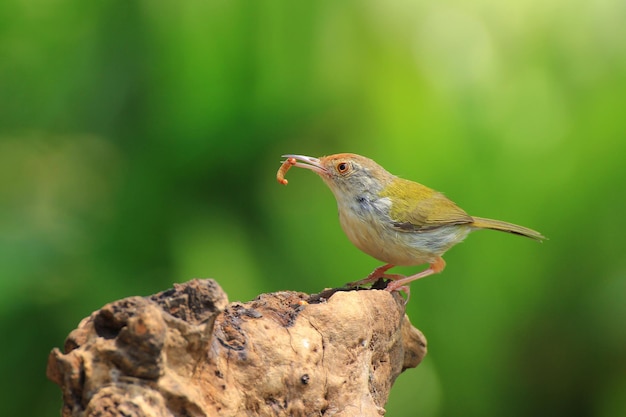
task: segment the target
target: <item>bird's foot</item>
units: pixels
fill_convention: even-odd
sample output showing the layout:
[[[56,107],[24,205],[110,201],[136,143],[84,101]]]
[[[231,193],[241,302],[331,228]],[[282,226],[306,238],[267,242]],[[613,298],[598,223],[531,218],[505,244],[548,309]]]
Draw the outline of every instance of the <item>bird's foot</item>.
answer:
[[[389,264],[385,264],[373,270],[366,278],[346,284],[347,287],[352,288],[358,287],[363,285],[372,283],[376,281],[381,278],[398,279],[393,277],[402,277],[401,275],[393,274],[386,274],[384,273],[395,265]]]
[[[387,291],[391,292],[395,291],[399,292],[401,291],[405,293],[406,294],[406,298],[404,304],[408,304],[410,297],[410,289],[409,285],[393,286],[392,288],[392,285],[396,283],[391,281],[385,289]]]
[[[369,284],[375,284],[371,287],[377,287],[377,289],[385,289],[390,292],[395,291],[402,291],[407,295],[405,303],[408,303],[410,296],[410,286],[401,284],[408,281],[406,275],[396,274],[390,274],[384,273],[395,265],[387,264],[377,268],[364,279],[346,284],[346,288],[354,288]],[[380,286],[376,281],[382,279],[387,279],[392,281],[388,282],[386,287],[383,287],[384,283],[383,281]],[[400,281],[400,286],[395,284]]]

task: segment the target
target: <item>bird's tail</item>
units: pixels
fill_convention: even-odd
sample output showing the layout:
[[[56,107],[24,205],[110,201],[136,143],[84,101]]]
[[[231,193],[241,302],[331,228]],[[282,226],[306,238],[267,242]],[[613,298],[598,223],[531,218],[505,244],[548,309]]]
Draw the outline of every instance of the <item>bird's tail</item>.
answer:
[[[542,234],[534,230],[525,227],[502,221],[483,218],[477,217],[473,217],[474,222],[470,225],[475,228],[496,230],[524,236],[539,241],[546,239]]]

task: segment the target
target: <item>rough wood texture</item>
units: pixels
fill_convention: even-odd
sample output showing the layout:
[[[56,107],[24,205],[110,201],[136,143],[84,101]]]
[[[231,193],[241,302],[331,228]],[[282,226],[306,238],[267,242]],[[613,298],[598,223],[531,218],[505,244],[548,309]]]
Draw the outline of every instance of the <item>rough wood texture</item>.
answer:
[[[249,303],[228,303],[227,297],[214,280],[194,280],[150,297],[131,297],[108,304],[84,319],[67,338],[63,353],[56,348],[50,353],[47,374],[63,391],[63,416],[309,416],[382,416],[390,388],[398,375],[405,369],[417,366],[426,352],[426,342],[421,332],[412,326],[404,312],[404,303],[400,296],[384,291],[330,291],[312,296],[294,292],[265,293]]]

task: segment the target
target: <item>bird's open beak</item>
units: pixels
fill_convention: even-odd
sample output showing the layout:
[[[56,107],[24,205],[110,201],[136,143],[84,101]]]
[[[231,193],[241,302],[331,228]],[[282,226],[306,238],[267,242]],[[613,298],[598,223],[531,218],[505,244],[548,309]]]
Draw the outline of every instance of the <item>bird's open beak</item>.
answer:
[[[289,155],[282,155],[283,158],[294,158],[297,162],[292,166],[308,169],[313,171],[320,175],[327,175],[328,171],[323,166],[318,158],[300,155],[293,155],[287,154]]]

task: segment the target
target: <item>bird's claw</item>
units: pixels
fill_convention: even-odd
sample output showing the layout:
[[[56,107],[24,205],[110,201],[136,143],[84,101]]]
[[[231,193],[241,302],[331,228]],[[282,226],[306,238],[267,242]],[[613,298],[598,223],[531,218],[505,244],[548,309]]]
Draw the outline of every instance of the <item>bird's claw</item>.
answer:
[[[365,278],[358,281],[351,282],[346,284],[346,288],[354,288],[362,286],[368,284],[373,284],[377,281],[381,279],[388,279],[392,281],[392,282],[398,280],[402,279],[407,277],[405,275],[397,274],[383,274],[373,278],[369,276]]]
[[[401,286],[396,285],[395,286],[396,282],[390,282],[385,289],[386,291],[391,292],[397,291],[398,292],[403,291],[406,295],[405,305],[408,304],[410,297],[410,287],[407,285],[399,285]]]

